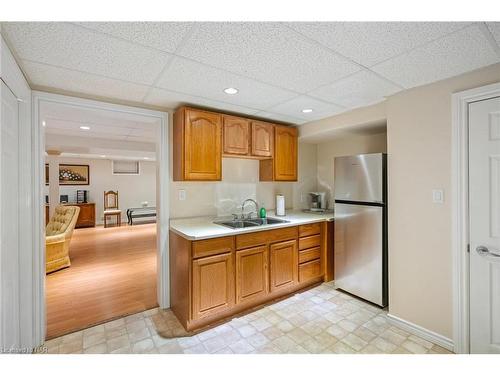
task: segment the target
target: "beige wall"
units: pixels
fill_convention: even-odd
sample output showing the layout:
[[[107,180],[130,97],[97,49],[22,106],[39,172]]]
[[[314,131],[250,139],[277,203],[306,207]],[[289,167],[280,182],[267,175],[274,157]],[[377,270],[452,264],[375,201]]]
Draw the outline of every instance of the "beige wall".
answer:
[[[387,152],[387,139],[385,131],[384,133],[369,135],[354,135],[343,137],[325,143],[317,144],[317,178],[318,180],[317,185],[318,191],[328,192],[327,197],[329,208],[333,208],[334,167],[334,157],[341,156],[369,153]]]
[[[451,207],[450,201],[451,187],[451,94],[468,89],[500,81],[500,63],[487,68],[433,84],[410,90],[391,97],[387,102],[389,172],[389,227],[390,313],[415,323],[450,338],[452,337],[452,288]],[[433,204],[431,190],[440,187],[445,191],[445,204]]]
[[[378,122],[385,111],[387,123],[389,230],[389,286],[390,290],[389,313],[447,337],[452,338],[452,290],[451,207],[450,202],[451,172],[451,93],[494,83],[500,81],[500,63],[489,67],[439,82],[405,91],[388,98],[383,106],[368,107],[306,125],[301,128],[301,137],[312,136],[319,137],[322,130],[326,134],[339,127],[356,126],[362,123]],[[445,204],[432,204],[432,189],[445,189]],[[322,145],[317,148],[320,163]]]
[[[89,165],[90,179],[90,185],[74,186],[59,186],[59,195],[68,195],[69,202],[76,202],[76,190],[89,190],[89,202],[94,202],[96,205],[96,224],[103,224],[104,197],[103,196],[104,191],[110,190],[119,191],[119,205],[122,211],[122,222],[126,222],[126,212],[127,208],[136,207],[141,207],[141,203],[147,201],[149,206],[156,206],[156,162],[140,161],[140,175],[112,175],[112,160],[72,158],[58,157],[59,163],[74,164],[85,164]],[[48,186],[45,186],[45,194],[48,195]]]
[[[228,158],[223,158],[222,177],[222,182],[174,182],[171,176],[170,195],[170,218],[201,216],[224,216],[240,212],[239,206],[247,198],[255,199],[261,206],[263,204],[266,209],[275,209],[275,194],[284,194],[287,208],[305,208],[305,201],[301,203],[301,194],[305,197],[305,193],[316,190],[316,145],[299,143],[299,182],[278,183],[268,182],[259,182],[259,162],[255,160]],[[186,190],[186,201],[179,200],[179,190]],[[249,205],[246,211],[253,211],[253,206]]]

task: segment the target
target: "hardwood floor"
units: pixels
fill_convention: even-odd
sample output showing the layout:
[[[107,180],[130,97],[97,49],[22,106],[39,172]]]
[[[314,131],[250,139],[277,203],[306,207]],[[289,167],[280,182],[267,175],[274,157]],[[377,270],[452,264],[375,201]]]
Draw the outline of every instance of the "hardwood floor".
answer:
[[[78,229],[74,231],[70,249],[71,267],[47,275],[46,280],[47,331],[47,339],[53,338],[122,316],[150,309],[157,306],[156,285],[156,224],[143,224],[143,225],[108,228],[101,227]]]

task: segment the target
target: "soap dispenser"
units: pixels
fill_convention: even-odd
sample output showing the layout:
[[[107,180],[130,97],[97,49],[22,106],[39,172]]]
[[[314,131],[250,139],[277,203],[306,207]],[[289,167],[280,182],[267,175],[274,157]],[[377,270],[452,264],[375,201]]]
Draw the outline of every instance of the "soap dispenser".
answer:
[[[265,219],[267,215],[266,209],[265,208],[263,204],[262,203],[260,210],[259,209],[259,214],[260,218]]]

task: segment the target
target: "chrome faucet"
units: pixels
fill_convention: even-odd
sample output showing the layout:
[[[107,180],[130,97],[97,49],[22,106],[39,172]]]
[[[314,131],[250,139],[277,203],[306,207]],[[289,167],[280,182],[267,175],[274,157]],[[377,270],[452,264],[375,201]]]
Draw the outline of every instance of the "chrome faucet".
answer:
[[[255,212],[257,217],[258,215],[259,207],[256,201],[252,199],[247,199],[242,203],[241,208],[241,219],[245,219],[244,213],[244,209],[247,202],[252,202],[255,206]],[[253,212],[250,212],[247,217],[249,219],[250,219]]]

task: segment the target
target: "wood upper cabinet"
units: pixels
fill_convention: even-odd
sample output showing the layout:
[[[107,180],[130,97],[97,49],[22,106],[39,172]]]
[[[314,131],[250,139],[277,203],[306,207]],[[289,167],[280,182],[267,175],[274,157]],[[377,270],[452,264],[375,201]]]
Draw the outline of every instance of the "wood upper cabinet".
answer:
[[[222,116],[216,113],[188,108],[181,108],[175,112],[174,117],[173,151],[174,159],[174,180],[208,181],[221,180],[222,158]]]
[[[174,114],[173,141],[173,181],[222,181],[222,157],[245,158],[260,159],[260,181],[297,181],[298,175],[297,169],[298,149],[297,128],[280,125],[188,107],[180,107]]]
[[[262,122],[256,121],[252,121],[251,126],[251,152],[252,156],[263,157],[269,157],[269,158],[273,156],[274,142],[274,125],[269,123]]]
[[[198,319],[213,314],[215,314],[230,308],[234,305],[234,286],[233,257],[232,253],[213,256],[197,259],[192,261],[192,319]]]
[[[298,133],[297,128],[284,126],[275,126],[275,145],[274,168],[274,179],[277,181],[297,181],[298,143]]]
[[[250,121],[243,118],[225,115],[223,118],[223,151],[224,155],[233,156],[245,156],[249,154],[250,144]]]
[[[270,245],[270,288],[271,292],[276,291],[290,287],[298,283],[298,259],[297,240],[290,240]]]
[[[268,294],[268,246],[260,246],[242,250],[236,251],[236,303],[242,303],[251,300],[255,300]]]
[[[298,175],[298,128],[278,125],[274,125],[274,155],[273,159],[265,160],[260,160],[260,181],[297,181]]]

